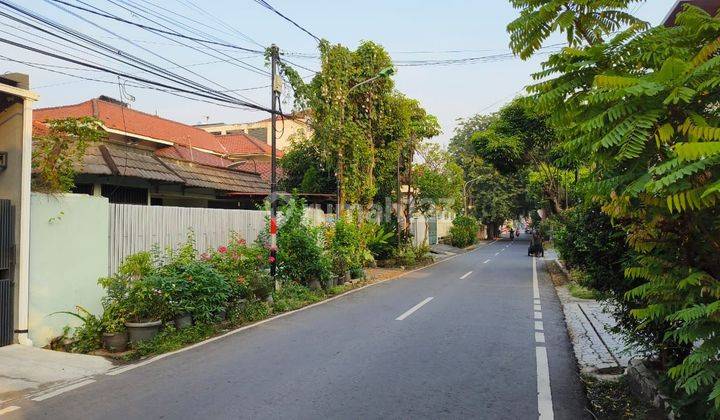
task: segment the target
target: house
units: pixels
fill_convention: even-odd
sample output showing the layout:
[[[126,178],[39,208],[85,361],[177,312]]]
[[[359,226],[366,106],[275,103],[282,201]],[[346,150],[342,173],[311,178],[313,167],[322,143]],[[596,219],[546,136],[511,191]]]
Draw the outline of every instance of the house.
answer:
[[[39,97],[29,90],[29,77],[23,74],[12,73],[0,76],[0,347],[16,342],[31,345],[28,335],[29,263],[30,207],[32,105]]]
[[[38,109],[34,113],[36,133],[41,134],[46,120],[90,116],[99,119],[107,136],[101,143],[89,147],[78,173],[75,192],[107,197],[113,203],[191,207],[232,208],[255,208],[269,193],[269,181],[250,165],[249,159],[264,160],[261,143],[244,135],[216,136],[195,127],[132,109],[126,104],[103,95],[77,104]]]
[[[231,135],[244,134],[261,141],[270,146],[271,144],[271,119],[267,119],[248,123],[233,123],[229,124],[221,123],[215,123],[196,125],[196,127],[214,135]],[[311,130],[307,122],[307,113],[300,112],[293,115],[293,118],[278,118],[276,122],[276,128],[277,132],[276,143],[278,149],[283,150],[290,146],[292,136],[302,133],[306,135],[311,135]]]
[[[677,15],[682,11],[685,4],[691,4],[701,8],[712,15],[716,14],[720,8],[720,0],[677,0],[674,5],[670,10],[663,22],[665,26],[674,26]]]

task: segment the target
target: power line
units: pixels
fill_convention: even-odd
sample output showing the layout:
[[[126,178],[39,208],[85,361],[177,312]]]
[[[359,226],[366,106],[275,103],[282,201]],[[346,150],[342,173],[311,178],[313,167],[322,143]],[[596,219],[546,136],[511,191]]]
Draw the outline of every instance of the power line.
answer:
[[[4,38],[0,38],[0,42],[57,59],[99,70],[121,77],[179,92],[217,101],[268,112],[273,112],[267,108],[250,103],[213,96],[204,92],[200,92],[176,87],[118,71],[113,69],[106,68],[83,62],[56,54],[51,52],[45,51],[19,43]]]
[[[261,48],[266,49],[266,47],[249,36],[238,30],[234,27],[228,24],[218,17],[208,11],[197,5],[194,1],[190,0],[175,0],[179,3],[191,8],[195,9],[208,16],[212,18],[216,22],[227,29]],[[141,0],[148,4],[150,2],[147,0]]]
[[[2,4],[18,13],[23,14],[54,29],[69,35],[106,52],[99,51],[87,45],[79,44],[53,32],[0,11],[1,15],[59,39],[90,50],[103,56],[145,72],[193,89],[199,89],[205,93],[219,96],[231,100],[236,100],[231,96],[223,94],[182,76],[178,75],[147,61],[134,56],[126,52],[91,38],[84,34],[36,14],[28,10],[4,0],[0,0],[0,4]],[[84,61],[79,64],[86,65]],[[62,58],[67,61],[67,57]]]
[[[315,39],[317,42],[321,42],[321,39],[303,27],[293,20],[282,13],[276,9],[265,0],[255,0],[255,2],[268,9],[292,24],[296,27]]]
[[[189,69],[172,60],[165,57],[163,55],[159,54],[152,50],[139,45],[124,37],[106,28],[102,27],[87,19],[53,2],[59,2],[64,4],[64,2],[57,0],[45,0],[48,4],[52,5],[101,30],[114,36],[117,36],[134,46],[143,50],[185,71],[210,83],[227,90],[227,88],[221,84],[210,79],[199,73]],[[242,98],[251,102],[254,102],[248,98]]]
[[[235,45],[204,39],[188,36],[172,31],[165,30],[145,25],[135,22],[113,15],[90,9],[77,5],[66,2],[62,0],[52,0],[52,1],[105,18],[114,20],[153,32],[182,38],[203,43],[216,45],[254,53],[263,54],[264,51],[246,48]]]

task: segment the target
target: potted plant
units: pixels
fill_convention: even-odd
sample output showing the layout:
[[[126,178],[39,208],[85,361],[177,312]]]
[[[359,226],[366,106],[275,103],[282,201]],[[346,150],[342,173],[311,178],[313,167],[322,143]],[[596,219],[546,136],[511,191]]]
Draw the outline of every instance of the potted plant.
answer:
[[[162,316],[167,312],[166,305],[166,296],[163,295],[162,288],[163,278],[157,274],[150,274],[149,276],[131,281],[127,297],[125,299],[124,303],[128,310],[128,322],[124,322],[128,330],[129,338],[130,343],[136,343],[148,340],[154,338],[158,333],[162,324]]]
[[[127,348],[128,336],[125,324],[125,318],[121,307],[116,301],[105,307],[101,320],[103,333],[102,334],[102,344],[105,349],[111,352],[124,352]]]

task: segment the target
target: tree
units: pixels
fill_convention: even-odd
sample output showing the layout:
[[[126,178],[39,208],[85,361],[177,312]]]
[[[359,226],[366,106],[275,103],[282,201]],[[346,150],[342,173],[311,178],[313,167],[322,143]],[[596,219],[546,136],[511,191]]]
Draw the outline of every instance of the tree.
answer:
[[[332,193],[336,192],[337,182],[334,175],[335,169],[327,160],[322,157],[321,152],[314,141],[303,134],[293,138],[290,146],[278,162],[283,173],[279,183],[279,189],[290,192],[297,191],[303,193]]]
[[[604,36],[617,30],[624,26],[639,25],[646,27],[645,23],[625,11],[629,4],[639,2],[644,0],[592,0],[578,1],[556,0],[510,0],[513,7],[521,10],[519,17],[507,26],[510,33],[510,46],[514,52],[524,59],[528,58],[540,49],[543,43],[552,33],[559,31],[565,33],[568,45],[575,46],[584,43],[591,45],[602,42]]]
[[[383,69],[392,65],[392,60],[383,48],[373,42],[364,42],[354,52],[341,45],[332,45],[324,40],[319,44],[321,69],[307,85],[291,67],[282,64],[281,70],[289,79],[295,91],[295,105],[297,109],[310,110],[310,125],[314,133],[313,140],[326,166],[335,168],[339,187],[337,199],[342,209],[346,203],[368,204],[375,195],[376,187],[374,173],[376,162],[376,149],[383,140],[378,129],[393,89],[393,83],[390,79],[382,78],[350,90],[360,83],[376,75]]]
[[[417,209],[426,216],[432,215],[436,212],[452,209],[456,211],[462,209],[462,202],[463,172],[461,167],[454,162],[451,155],[446,151],[441,149],[438,144],[434,143],[424,146],[420,152],[424,163],[416,165],[414,172],[417,174]]]
[[[687,6],[676,20],[677,26],[647,29],[633,20],[616,19],[616,23],[577,19],[556,27],[575,39],[577,33],[589,32],[593,35],[550,57],[535,76],[540,81],[530,88],[541,112],[550,113],[550,122],[562,138],[565,151],[585,163],[593,177],[588,185],[589,198],[602,205],[603,212],[628,233],[627,240],[633,255],[625,274],[627,280],[641,282],[624,297],[641,303],[632,313],[640,328],[657,336],[655,352],[679,390],[698,397],[694,405],[717,413],[720,408],[720,341],[718,337],[720,305],[720,212],[717,206],[720,193],[720,119],[716,111],[720,95],[720,20],[693,6]],[[511,39],[524,39],[530,44],[546,35],[542,33],[533,35],[525,28],[510,24]],[[537,28],[553,27],[556,14],[535,15]],[[538,5],[556,2],[515,2],[526,9],[520,13],[526,18],[537,11]],[[625,7],[628,1],[590,1],[596,7]],[[526,56],[533,51],[515,42],[510,44],[519,55]],[[573,10],[582,10],[588,2],[568,2]],[[611,35],[621,22],[632,23],[627,29]],[[712,408],[704,406],[707,401],[715,403]]]
[[[49,132],[34,137],[32,162],[34,175],[32,186],[33,190],[48,193],[62,193],[71,191],[75,184],[75,169],[82,164],[82,159],[88,147],[95,142],[100,140],[104,136],[100,121],[91,117],[82,118],[69,118],[45,121]]]

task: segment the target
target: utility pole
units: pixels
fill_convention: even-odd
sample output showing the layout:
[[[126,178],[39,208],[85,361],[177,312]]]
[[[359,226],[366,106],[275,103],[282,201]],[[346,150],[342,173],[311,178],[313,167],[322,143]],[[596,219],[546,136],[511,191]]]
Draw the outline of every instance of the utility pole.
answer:
[[[277,163],[276,143],[277,139],[276,122],[277,116],[276,107],[281,92],[282,84],[280,79],[277,74],[277,69],[279,57],[279,49],[274,43],[270,48],[271,58],[271,158],[271,172],[270,193],[271,207],[270,230],[270,255],[271,265],[270,270],[274,285],[276,291],[280,288],[276,277],[277,263],[277,207],[278,203],[277,188],[277,177],[276,173]]]

